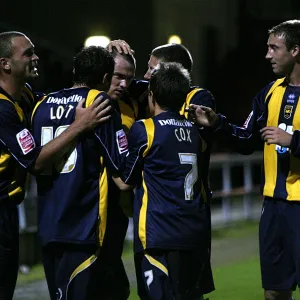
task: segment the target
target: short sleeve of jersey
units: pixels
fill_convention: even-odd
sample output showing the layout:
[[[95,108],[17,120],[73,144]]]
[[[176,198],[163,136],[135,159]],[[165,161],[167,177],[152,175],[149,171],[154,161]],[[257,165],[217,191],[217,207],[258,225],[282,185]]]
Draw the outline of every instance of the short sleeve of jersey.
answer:
[[[139,121],[134,123],[130,130],[128,134],[128,146],[129,148],[128,155],[124,164],[121,171],[121,177],[123,181],[127,184],[132,185],[136,185],[139,181],[141,174],[143,166],[143,154],[147,146],[147,136],[145,127],[143,121]]]
[[[192,98],[190,103],[193,104],[197,105],[201,105],[209,107],[213,109],[214,110],[216,109],[216,105],[215,100],[213,96],[208,90],[203,89],[199,91],[192,97]]]
[[[128,146],[126,134],[122,128],[122,124],[120,114],[114,109],[113,109],[109,120],[105,122],[98,126],[95,130],[95,135],[97,136],[103,147],[107,165],[106,165],[112,173],[118,173],[120,166],[125,158],[128,151]],[[104,93],[100,94],[104,97],[103,101],[104,100],[109,97]]]
[[[33,137],[30,132],[22,123],[12,103],[8,101],[4,100],[0,100],[0,112],[1,110],[0,119],[0,141],[4,147],[6,147],[12,155],[23,167],[27,168],[34,162],[40,151],[40,148],[37,148]]]

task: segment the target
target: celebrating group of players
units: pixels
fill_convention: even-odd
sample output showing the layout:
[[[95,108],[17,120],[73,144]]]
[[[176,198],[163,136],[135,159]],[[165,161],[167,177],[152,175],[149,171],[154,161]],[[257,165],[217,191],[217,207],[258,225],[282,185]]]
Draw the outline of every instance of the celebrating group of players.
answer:
[[[272,63],[274,74],[286,76],[270,84],[254,98],[252,111],[243,127],[230,124],[224,116],[215,114],[215,100],[209,91],[191,85],[192,56],[183,45],[169,44],[157,47],[151,53],[144,81],[135,79],[135,60],[130,46],[123,40],[112,41],[107,48],[92,46],[82,49],[73,59],[73,86],[46,95],[33,92],[26,82],[38,76],[38,60],[32,41],[22,33],[13,31],[0,33],[0,235],[0,299],[12,299],[18,271],[18,221],[17,206],[23,199],[27,171],[35,174],[38,188],[38,234],[42,249],[44,269],[51,299],[128,299],[130,291],[129,282],[121,259],[129,215],[134,219],[134,258],[139,298],[144,299],[203,299],[203,295],[215,290],[210,263],[211,251],[210,190],[208,176],[213,130],[223,130],[231,141],[234,148],[245,154],[255,151],[254,142],[258,134],[265,142],[262,190],[265,197],[260,228],[260,254],[263,286],[266,299],[292,300],[292,291],[300,281],[299,235],[300,191],[299,135],[300,126],[297,107],[300,94],[300,21],[294,20],[279,24],[269,31],[267,59]]]

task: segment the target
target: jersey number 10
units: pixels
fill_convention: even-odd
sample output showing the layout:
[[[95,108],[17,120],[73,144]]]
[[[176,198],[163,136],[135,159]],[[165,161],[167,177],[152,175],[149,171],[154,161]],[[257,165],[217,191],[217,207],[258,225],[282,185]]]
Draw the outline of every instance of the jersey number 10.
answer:
[[[68,173],[72,172],[75,167],[77,159],[77,151],[75,148],[70,155],[63,161],[55,164],[55,169],[56,167],[57,172],[64,173]],[[64,130],[65,130],[70,126],[68,125],[63,125],[65,126],[60,126],[58,127],[53,135],[54,128],[52,127],[42,127],[41,130],[41,146],[43,146],[55,138],[62,134]]]

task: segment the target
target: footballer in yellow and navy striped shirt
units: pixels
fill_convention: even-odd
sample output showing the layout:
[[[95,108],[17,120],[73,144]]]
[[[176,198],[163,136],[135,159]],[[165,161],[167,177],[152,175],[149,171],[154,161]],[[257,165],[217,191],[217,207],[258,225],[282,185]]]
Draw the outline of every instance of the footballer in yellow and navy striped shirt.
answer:
[[[271,64],[275,75],[282,77],[263,88],[253,99],[252,110],[242,127],[232,124],[222,115],[215,116],[209,109],[202,109],[212,122],[209,123],[217,130],[221,130],[227,135],[231,148],[243,154],[251,154],[263,140],[264,151],[262,170],[261,190],[264,197],[263,206],[259,229],[260,261],[261,265],[262,282],[266,299],[292,299],[292,292],[300,282],[300,254],[299,250],[300,222],[300,95],[300,20],[289,20],[281,23],[269,30],[268,47],[266,58]],[[200,112],[199,108],[192,107]]]

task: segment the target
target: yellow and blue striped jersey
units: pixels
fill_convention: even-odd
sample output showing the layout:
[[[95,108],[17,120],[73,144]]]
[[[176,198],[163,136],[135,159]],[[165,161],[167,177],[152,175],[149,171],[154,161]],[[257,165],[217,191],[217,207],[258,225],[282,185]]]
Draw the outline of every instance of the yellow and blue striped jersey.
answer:
[[[261,141],[260,136],[260,129],[266,126],[271,126],[278,127],[287,132],[293,135],[291,144],[289,148],[278,146],[280,145],[268,145],[264,142],[264,161],[262,175],[262,183],[261,187],[263,195],[279,199],[293,201],[300,201],[300,142],[299,138],[300,122],[300,105],[299,101],[300,93],[300,87],[288,85],[284,77],[270,84],[257,94],[253,101],[253,109],[242,127],[237,126],[229,123],[225,117],[220,115],[220,123],[217,128],[224,130],[229,134],[230,142],[234,149],[244,154],[249,154],[253,152]]]
[[[86,132],[79,137],[75,148],[64,160],[52,166],[53,167],[37,177],[39,205],[38,214],[38,233],[43,245],[52,242],[89,243],[97,243],[103,234],[97,231],[106,229],[97,223],[106,224],[106,198],[105,191],[101,189],[102,184],[100,177],[105,167],[112,173],[117,172],[122,159],[127,154],[127,140],[121,125],[121,120],[118,113],[113,109],[110,119],[96,128],[94,132]],[[66,89],[50,94],[37,104],[32,116],[32,130],[37,144],[43,146],[64,131],[75,119],[76,106],[80,100],[85,99],[85,105],[89,107],[100,94],[104,99],[108,98],[108,94],[83,87]]]
[[[27,170],[33,164],[40,151],[40,148],[36,146],[34,139],[28,129],[29,120],[29,116],[31,108],[31,102],[34,103],[33,95],[28,92],[27,98],[32,96],[32,98],[25,99],[24,93],[20,102],[15,101],[10,95],[0,88],[0,108],[1,112],[0,117],[0,190],[0,201],[6,200],[8,199],[18,203],[22,201],[25,193],[24,187],[26,180]]]

